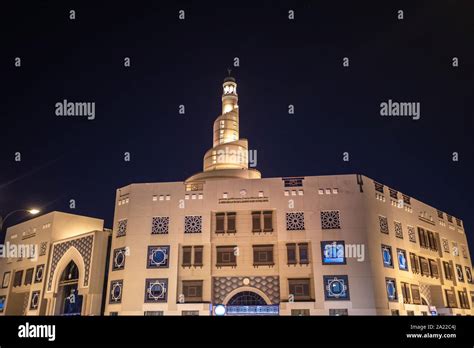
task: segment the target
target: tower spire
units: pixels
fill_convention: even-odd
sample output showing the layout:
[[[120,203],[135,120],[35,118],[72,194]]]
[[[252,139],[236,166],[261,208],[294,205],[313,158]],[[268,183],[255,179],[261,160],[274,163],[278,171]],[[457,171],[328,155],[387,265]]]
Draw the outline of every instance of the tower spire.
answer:
[[[228,76],[223,80],[222,105],[222,113],[215,119],[213,127],[213,147],[206,152],[203,161],[203,172],[195,175],[187,179],[187,182],[212,178],[226,177],[227,178],[260,178],[261,174],[257,170],[248,168],[248,140],[239,138],[239,115],[237,85],[235,78],[231,76],[231,69],[228,69]]]

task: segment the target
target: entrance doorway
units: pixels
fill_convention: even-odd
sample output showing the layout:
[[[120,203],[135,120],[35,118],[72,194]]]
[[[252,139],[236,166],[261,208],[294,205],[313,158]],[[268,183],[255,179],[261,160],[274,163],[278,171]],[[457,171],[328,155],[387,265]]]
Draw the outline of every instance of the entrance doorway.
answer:
[[[64,270],[60,277],[58,286],[57,309],[59,305],[59,315],[64,315],[68,316],[81,315],[82,306],[82,302],[83,296],[78,294],[79,271],[77,265],[71,260]]]
[[[274,305],[268,304],[263,297],[256,293],[251,291],[241,291],[233,296],[227,303],[226,308],[226,315],[241,316],[272,316],[279,315],[279,305]]]

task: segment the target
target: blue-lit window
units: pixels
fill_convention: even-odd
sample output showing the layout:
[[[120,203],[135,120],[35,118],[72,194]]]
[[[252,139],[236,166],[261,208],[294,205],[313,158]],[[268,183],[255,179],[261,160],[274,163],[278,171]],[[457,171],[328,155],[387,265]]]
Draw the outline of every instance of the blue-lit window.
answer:
[[[125,265],[126,249],[127,248],[122,248],[118,249],[114,249],[113,256],[112,272],[113,271],[120,270],[124,269]]]
[[[326,265],[335,264],[346,264],[345,253],[345,246],[344,241],[322,241],[321,244],[322,259],[322,263]]]
[[[145,303],[162,302],[167,302],[167,293],[168,279],[146,279],[145,286]]]
[[[110,284],[109,303],[112,304],[117,304],[121,303],[123,291],[123,280],[112,280]]]
[[[169,264],[169,253],[170,247],[168,246],[149,246],[148,249],[147,264],[147,268],[168,268]]]
[[[328,276],[323,276],[323,280],[325,292],[325,300],[350,300],[349,294],[349,290],[348,275],[326,275]]]
[[[408,264],[406,255],[406,251],[402,249],[397,249],[397,256],[399,268],[401,270],[408,271]]]
[[[386,291],[387,295],[389,301],[397,301],[398,299],[398,294],[397,290],[396,281],[394,278],[385,278],[386,287]]]
[[[0,313],[3,313],[5,308],[6,296],[0,296]]]
[[[391,247],[386,245],[382,245],[381,249],[382,253],[382,257],[384,266],[386,267],[393,268],[393,262],[392,251]]]

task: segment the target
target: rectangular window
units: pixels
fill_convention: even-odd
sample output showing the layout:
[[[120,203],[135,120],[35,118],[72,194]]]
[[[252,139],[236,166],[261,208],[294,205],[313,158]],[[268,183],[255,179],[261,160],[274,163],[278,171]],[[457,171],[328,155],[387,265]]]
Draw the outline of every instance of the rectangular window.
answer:
[[[182,316],[199,316],[199,311],[195,310],[183,310],[182,312]]]
[[[467,293],[466,291],[458,291],[458,292],[460,307],[464,309],[470,309]]]
[[[234,212],[229,212],[226,214],[227,218],[227,233],[235,233],[236,231],[236,213]]]
[[[435,260],[429,259],[430,273],[431,277],[438,278],[439,278],[438,264],[437,263]]]
[[[421,297],[419,287],[420,286],[412,284],[411,287],[411,292],[414,305],[415,304],[421,304]]]
[[[184,296],[184,299],[185,303],[191,303],[202,302],[203,286],[203,281],[201,280],[195,280],[191,281],[183,281],[182,284],[182,292]]]
[[[194,265],[195,267],[199,267],[203,265],[203,246],[194,246]]]
[[[182,249],[183,254],[182,259],[182,266],[185,267],[191,267],[192,263],[192,247],[190,246],[183,246]]]
[[[310,292],[310,279],[304,278],[306,279],[290,279],[288,280],[289,284],[289,295],[293,295],[293,299],[296,301],[306,301],[311,299]]]
[[[420,272],[420,267],[418,258],[414,253],[410,253],[410,260],[412,273],[417,274],[421,273]]]
[[[252,232],[260,232],[262,231],[261,226],[261,212],[252,212]]]
[[[410,289],[410,285],[408,283],[402,282],[401,281],[401,285],[403,300],[403,302],[407,304],[411,303]]]
[[[308,244],[306,243],[300,243],[299,245],[298,243],[299,249],[299,258],[300,264],[308,264],[309,262]]]
[[[428,236],[426,232],[423,228],[418,227],[418,233],[420,246],[423,248],[428,248],[429,246]]]
[[[273,211],[253,211],[252,214],[252,232],[273,232]]]
[[[296,253],[296,244],[294,243],[290,243],[292,244],[287,244],[287,262],[289,265],[292,264],[297,264]]]
[[[26,270],[25,276],[24,285],[27,285],[32,284],[34,269],[32,268],[30,268]]]
[[[447,306],[451,308],[457,308],[457,304],[456,299],[454,292],[454,291],[445,289],[445,293],[447,304]]]
[[[234,212],[220,212],[215,214],[216,220],[215,219],[216,223],[215,233],[235,233],[236,231],[236,213]]]
[[[427,259],[423,257],[419,257],[421,272],[422,275],[425,276],[430,276],[431,274],[429,266]]]
[[[225,226],[225,213],[216,213],[216,226],[215,233],[224,233],[225,231],[224,224]]]
[[[451,263],[446,261],[443,261],[444,275],[445,273],[445,279],[453,281],[453,267]]]
[[[23,270],[19,271],[16,271],[14,275],[14,280],[13,287],[21,286],[22,282],[23,274]]]
[[[428,248],[432,249],[430,250],[438,251],[438,246],[437,239],[435,233],[431,231],[427,231],[428,241]]]
[[[253,261],[254,266],[263,265],[274,265],[273,256],[273,245],[255,245],[254,244],[253,249],[254,263]]]
[[[217,249],[217,267],[229,266],[233,267],[237,265],[236,260],[235,250],[236,246],[218,246]]]
[[[273,212],[271,211],[265,211],[263,212],[264,220],[264,226],[263,228],[264,232],[272,232],[273,230]]]

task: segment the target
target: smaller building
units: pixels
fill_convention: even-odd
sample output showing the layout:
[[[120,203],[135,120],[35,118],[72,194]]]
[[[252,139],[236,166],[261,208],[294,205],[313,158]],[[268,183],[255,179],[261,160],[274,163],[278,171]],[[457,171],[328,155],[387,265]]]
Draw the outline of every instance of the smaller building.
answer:
[[[4,256],[0,260],[0,269],[2,283],[0,289],[0,315],[101,315],[103,291],[110,231],[103,228],[104,220],[54,211],[8,228],[5,239]]]

